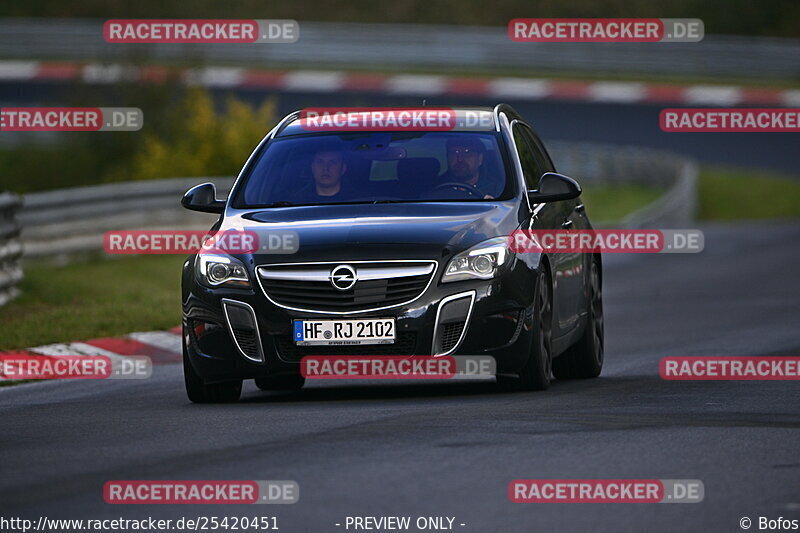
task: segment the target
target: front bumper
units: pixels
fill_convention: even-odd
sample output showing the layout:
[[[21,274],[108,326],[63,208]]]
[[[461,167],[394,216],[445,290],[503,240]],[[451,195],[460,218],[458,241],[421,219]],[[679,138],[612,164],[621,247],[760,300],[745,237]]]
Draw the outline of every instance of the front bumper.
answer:
[[[435,271],[433,281],[418,299],[406,305],[350,315],[346,318],[396,318],[396,343],[387,345],[330,346],[296,346],[293,341],[293,319],[343,318],[338,316],[290,310],[271,303],[257,283],[253,289],[209,288],[196,282],[191,267],[184,269],[183,288],[183,339],[186,356],[198,374],[210,382],[298,373],[302,357],[308,355],[489,355],[495,357],[498,373],[515,373],[525,364],[531,343],[532,301],[535,276],[523,263],[519,262],[496,279],[439,283],[440,267]]]

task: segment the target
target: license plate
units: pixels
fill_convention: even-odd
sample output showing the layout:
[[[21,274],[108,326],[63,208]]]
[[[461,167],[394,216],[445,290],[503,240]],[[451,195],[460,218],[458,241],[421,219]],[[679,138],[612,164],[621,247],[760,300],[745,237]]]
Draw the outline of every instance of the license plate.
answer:
[[[371,344],[393,344],[395,340],[395,318],[386,318],[384,319],[331,320],[293,320],[293,332],[294,340],[297,345],[348,345]]]

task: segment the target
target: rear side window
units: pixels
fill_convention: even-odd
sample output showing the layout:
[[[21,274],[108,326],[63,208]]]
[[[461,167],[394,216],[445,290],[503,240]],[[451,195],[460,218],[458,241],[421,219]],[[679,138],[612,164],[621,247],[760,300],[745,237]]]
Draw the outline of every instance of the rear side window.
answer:
[[[518,151],[525,181],[528,189],[537,189],[540,178],[544,173],[555,171],[552,163],[541,144],[530,129],[522,123],[516,122],[513,128],[514,141]]]

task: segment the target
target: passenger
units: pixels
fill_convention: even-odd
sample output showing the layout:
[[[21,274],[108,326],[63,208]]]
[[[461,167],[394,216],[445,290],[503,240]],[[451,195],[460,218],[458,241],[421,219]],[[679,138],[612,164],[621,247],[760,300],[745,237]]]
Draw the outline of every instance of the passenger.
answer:
[[[352,193],[342,179],[348,169],[341,151],[329,149],[324,149],[315,153],[311,162],[311,169],[314,181],[298,192],[294,203],[332,203],[346,201],[352,197]]]

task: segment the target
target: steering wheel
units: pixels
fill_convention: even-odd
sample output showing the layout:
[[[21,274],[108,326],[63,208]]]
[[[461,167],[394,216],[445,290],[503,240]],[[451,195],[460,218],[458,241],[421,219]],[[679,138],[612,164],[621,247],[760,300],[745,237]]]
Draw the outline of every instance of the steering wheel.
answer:
[[[448,188],[453,188],[462,190],[466,192],[470,195],[474,195],[480,198],[482,198],[488,195],[475,186],[470,184],[459,182],[446,182],[437,185],[431,189],[431,192],[435,191],[439,189]]]

